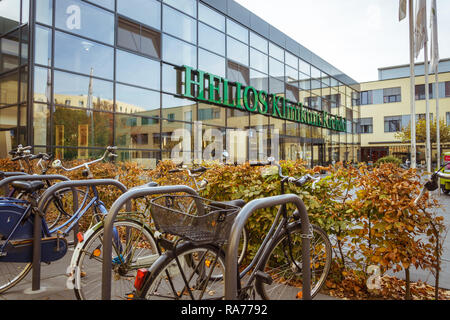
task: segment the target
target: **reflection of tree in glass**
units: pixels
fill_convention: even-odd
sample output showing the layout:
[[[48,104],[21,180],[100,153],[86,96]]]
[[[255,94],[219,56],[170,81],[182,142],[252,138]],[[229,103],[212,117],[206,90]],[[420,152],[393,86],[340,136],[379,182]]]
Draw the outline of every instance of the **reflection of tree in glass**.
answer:
[[[88,140],[90,144],[91,142],[90,136],[95,138],[93,140],[94,146],[103,147],[112,144],[112,140],[111,129],[113,125],[113,120],[112,115],[108,113],[88,111],[89,110],[79,110],[61,107],[57,107],[54,113],[54,124],[64,126],[64,135],[63,146],[76,147],[78,146],[78,134],[80,125],[88,125]],[[66,149],[64,153],[65,159],[73,159],[77,157],[78,151],[75,149]],[[92,119],[94,124],[94,128],[91,127]]]

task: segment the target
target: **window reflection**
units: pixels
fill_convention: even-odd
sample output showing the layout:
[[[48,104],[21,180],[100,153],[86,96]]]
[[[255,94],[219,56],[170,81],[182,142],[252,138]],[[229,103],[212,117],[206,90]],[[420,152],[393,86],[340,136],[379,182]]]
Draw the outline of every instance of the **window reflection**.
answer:
[[[196,26],[196,20],[193,19],[171,8],[164,6],[163,9],[163,31],[182,39],[192,43],[196,43],[197,39],[196,34],[197,29]]]
[[[112,82],[99,80],[92,77],[88,77],[57,71],[55,71],[54,94],[55,104],[84,108],[95,109],[100,110],[113,111],[113,86]]]
[[[20,62],[19,61],[19,31],[15,31],[0,39],[0,73],[8,71],[18,67]]]
[[[248,46],[239,41],[236,40],[230,37],[227,37],[227,54],[229,59],[232,59],[242,64],[247,65],[249,64],[248,57]]]
[[[104,10],[80,1],[78,0],[58,0],[56,3],[55,24],[58,28],[103,42],[110,44],[114,44],[114,14],[108,12]]]
[[[254,68],[262,72],[267,73],[268,73],[268,56],[252,48],[250,48],[250,67]]]
[[[91,147],[93,146],[104,147],[112,144],[112,124],[113,118],[112,113],[96,112],[98,111],[75,109],[57,106],[53,114],[53,130],[55,145],[60,146],[85,147]],[[76,158],[84,157],[85,150],[76,150],[70,151],[68,150],[64,152],[64,158]]]
[[[118,114],[115,121],[116,127],[116,144],[118,147],[134,149],[160,149],[160,144],[159,139],[160,123],[159,118],[135,116],[133,116]]]
[[[19,93],[18,83],[19,81],[18,72],[13,72],[15,73],[0,76],[0,106],[14,104],[18,102],[18,91]]]
[[[92,75],[103,78],[112,79],[113,77],[113,48],[102,45],[92,41],[89,41],[60,32],[55,32],[55,67],[90,75],[92,72]]]
[[[121,50],[117,50],[116,80],[122,82],[158,90],[160,89],[160,64],[159,62],[130,53]]]
[[[227,34],[247,44],[248,44],[248,29],[245,28],[229,19],[227,19]]]
[[[10,107],[6,108],[0,108],[0,129],[8,129],[12,128],[17,127],[18,122],[17,121],[18,111],[18,107]]]
[[[158,1],[152,0],[117,0],[117,12],[132,19],[143,23],[149,26],[157,29],[161,29],[161,5]]]
[[[53,1],[51,0],[42,0],[40,1],[35,1],[36,3],[36,21],[49,25],[52,25],[52,13]]]
[[[191,122],[195,120],[196,108],[196,104],[193,100],[178,98],[174,96],[166,94],[163,94],[162,99],[162,116],[167,119]]]
[[[164,0],[164,2],[180,10],[181,11],[194,17],[196,17],[197,7],[197,1],[195,0]]]
[[[206,6],[201,3],[199,3],[199,20],[200,20],[222,31],[223,32],[225,32],[225,17],[221,14],[210,8]]]
[[[33,136],[35,145],[50,145],[50,140],[48,136],[50,133],[50,112],[49,107],[45,104],[33,104]]]
[[[225,35],[222,33],[202,23],[199,23],[199,46],[219,54],[225,55]]]
[[[204,70],[208,72],[221,77],[225,77],[225,58],[222,57],[214,54],[202,49],[199,49],[199,68],[200,70]]]
[[[272,58],[269,58],[269,72],[270,76],[275,77],[282,79],[284,78],[284,64]]]
[[[197,60],[196,47],[185,42],[176,39],[167,35],[163,35],[163,60],[180,66],[184,64],[196,68],[197,64]]]
[[[161,37],[160,33],[144,27],[136,23],[127,20],[120,17],[118,21],[117,41],[117,45],[124,48],[137,52],[145,54],[156,58],[160,58]]]
[[[125,85],[117,84],[116,87],[116,112],[136,114],[148,116],[154,116],[159,117],[160,99],[160,93],[156,91],[143,89],[129,86]]]
[[[181,70],[174,66],[163,63],[162,66],[162,91],[167,92],[169,92],[175,94],[181,94],[182,90],[183,75],[182,70]]]
[[[284,62],[284,50],[281,48],[269,42],[269,55],[274,58],[282,62]]]
[[[250,45],[255,48],[267,54],[268,52],[268,42],[267,40],[252,32],[250,32]]]
[[[36,38],[35,45],[35,63],[45,65],[51,66],[51,47],[52,43],[51,38],[51,30],[47,28],[42,27],[36,24],[35,40]]]
[[[0,35],[16,27],[20,24],[20,1],[16,0],[5,0],[0,2]]]

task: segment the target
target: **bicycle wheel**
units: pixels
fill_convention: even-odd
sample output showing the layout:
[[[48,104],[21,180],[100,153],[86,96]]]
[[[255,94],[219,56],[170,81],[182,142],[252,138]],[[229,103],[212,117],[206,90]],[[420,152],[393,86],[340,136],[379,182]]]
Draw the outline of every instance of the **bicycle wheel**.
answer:
[[[3,293],[14,286],[22,280],[29,272],[32,268],[32,263],[27,263],[5,262],[0,262],[0,293]]]
[[[225,257],[223,251],[218,247],[212,244],[200,245],[193,244],[192,242],[184,242],[176,246],[175,250],[166,251],[149,270],[149,279],[147,279],[141,291],[136,294],[136,297],[148,300],[182,300],[186,299],[199,300],[215,300],[222,299],[224,295],[224,285],[223,276],[225,269]],[[213,277],[219,273],[219,277]]]
[[[73,194],[71,188],[66,188],[56,192],[54,196],[51,197],[45,205],[43,209],[45,220],[49,229],[53,229],[63,224],[72,217],[74,212],[73,207]],[[78,209],[81,206],[86,195],[85,191],[76,188],[77,194]],[[85,213],[84,217],[92,216],[93,212],[93,207]],[[92,199],[88,194],[86,201],[87,204]]]
[[[270,300],[287,300],[299,298],[302,290],[302,248],[301,225],[298,223],[289,227],[289,236],[292,244],[289,247],[288,236],[287,232],[282,233],[272,244],[267,253],[261,258],[262,262],[260,270],[271,277],[273,281],[271,284],[265,283],[262,279],[257,277],[255,284],[257,292],[263,299]],[[311,289],[311,297],[315,297],[324,284],[330,270],[332,255],[332,251],[331,244],[326,233],[318,226],[312,225],[313,237],[310,241]],[[289,252],[291,246],[293,261]]]
[[[159,257],[156,243],[149,228],[141,222],[136,220],[124,218],[118,218],[114,223],[113,232],[118,235],[113,240],[112,258],[111,299],[126,299],[126,295],[130,293],[134,290],[134,279],[139,268],[149,268],[154,261]],[[103,225],[87,239],[86,239],[77,259],[74,278],[74,289],[77,299],[82,300],[94,300],[101,299],[103,238],[104,230]]]

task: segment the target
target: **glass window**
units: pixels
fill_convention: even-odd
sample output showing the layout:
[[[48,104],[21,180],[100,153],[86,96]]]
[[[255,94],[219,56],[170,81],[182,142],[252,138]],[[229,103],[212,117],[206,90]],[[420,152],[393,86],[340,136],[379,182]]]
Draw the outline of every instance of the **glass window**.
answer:
[[[269,88],[268,87],[268,76],[265,74],[250,69],[250,85],[256,89],[259,90],[263,90],[267,92],[268,92]]]
[[[110,44],[114,44],[114,14],[89,4],[76,0],[58,0],[56,3],[56,27],[74,33],[97,40]]]
[[[0,73],[8,71],[18,67],[20,63],[19,60],[19,31],[15,31],[0,39]]]
[[[227,37],[227,54],[229,59],[232,59],[242,64],[247,65],[248,65],[249,61],[248,60],[248,46],[239,41],[236,40],[230,37]]]
[[[113,56],[114,58],[113,48],[99,44],[95,42],[86,40],[60,32],[55,32],[55,67],[102,78],[113,79]]]
[[[164,0],[164,2],[180,10],[181,11],[194,17],[196,17],[197,7],[197,1],[195,0]]]
[[[270,42],[269,43],[269,55],[274,58],[278,59],[280,61],[284,62],[284,50]]]
[[[231,81],[239,82],[245,85],[249,85],[250,80],[249,69],[246,67],[238,64],[231,61],[228,61],[227,66],[227,78]]]
[[[15,73],[0,76],[0,106],[14,104],[18,102],[18,95],[19,89],[18,85],[19,81],[18,72],[13,72]]]
[[[250,32],[250,45],[255,48],[267,54],[268,52],[268,41],[262,37],[252,32]]]
[[[384,103],[401,102],[401,87],[396,87],[394,88],[387,88],[383,89],[383,101]]]
[[[36,21],[49,25],[52,25],[52,13],[53,1],[51,0],[43,0],[39,1],[36,1]]]
[[[307,63],[300,59],[299,60],[299,70],[304,74],[308,76],[309,76],[311,71],[310,66],[311,68],[310,64]]]
[[[445,84],[445,97],[450,97],[450,81],[446,81]]]
[[[284,64],[272,58],[269,58],[269,72],[270,76],[279,78],[282,80],[284,80]]]
[[[144,27],[140,25],[122,18],[118,18],[117,45],[121,47],[126,48],[133,51],[142,53],[156,58],[160,58],[161,37],[160,33]]]
[[[450,112],[446,112],[446,122],[447,126],[450,126]]]
[[[0,35],[16,27],[20,24],[20,1],[16,0],[5,0],[0,2]]]
[[[181,94],[181,84],[183,80],[182,75],[183,77],[182,71],[171,65],[170,65],[163,63],[162,68],[162,91],[169,92],[175,94]]]
[[[194,120],[193,116],[195,113],[196,108],[196,104],[194,101],[187,99],[179,98],[172,95],[164,94],[162,96],[162,117],[167,119],[191,122]]]
[[[157,29],[161,29],[161,5],[158,1],[152,0],[117,0],[117,9],[118,13],[131,18],[132,19],[143,23],[149,26]]]
[[[199,49],[199,58],[198,67],[199,69],[213,74],[221,77],[225,77],[225,58],[222,57],[214,54],[202,49]]]
[[[122,82],[158,90],[160,89],[160,63],[156,61],[130,53],[121,50],[117,50],[116,81]]]
[[[362,91],[360,94],[361,98],[360,99],[360,104],[363,105],[367,105],[372,104],[373,100],[372,99],[372,91],[368,90],[370,91]]]
[[[100,110],[113,111],[113,86],[112,82],[99,80],[91,77],[77,75],[59,71],[55,71],[54,74],[55,79],[54,84],[54,94],[55,104],[68,105],[78,107],[82,106],[86,108],[90,108]]]
[[[322,78],[321,77],[321,73],[320,70],[312,66],[311,67],[311,78],[318,79]]]
[[[132,116],[121,114],[116,114],[115,125],[116,130],[115,134],[116,138],[116,145],[119,147],[134,149],[160,149],[159,134],[160,136],[160,122],[158,118],[134,116]],[[145,158],[147,157],[143,154],[139,157]],[[145,159],[139,159],[140,162]]]
[[[142,115],[149,116],[155,116],[159,117],[160,97],[160,93],[156,91],[149,90],[128,86],[126,85],[116,84],[116,112]],[[149,113],[147,111],[153,111]]]
[[[216,53],[223,55],[225,55],[225,35],[222,33],[200,22],[199,27],[198,34],[199,32],[199,37],[198,41],[200,46]]]
[[[51,103],[51,88],[52,84],[51,75],[51,71],[50,69],[38,67],[36,66],[34,69],[34,101],[44,102]]]
[[[165,6],[163,8],[163,31],[182,39],[195,44],[197,40],[196,35],[196,20],[193,19],[169,7]]]
[[[88,1],[93,3],[111,10],[114,11],[115,5],[115,0],[88,0]]]
[[[388,117],[384,117],[384,132],[397,132],[401,130],[402,117],[400,116],[390,116]]]
[[[252,48],[250,48],[250,67],[251,67],[265,73],[268,73],[268,56]]]
[[[222,31],[223,32],[225,32],[225,17],[221,14],[210,8],[206,6],[201,3],[199,3],[199,20],[200,20]]]
[[[112,144],[112,128],[113,114],[105,112],[89,111],[64,107],[56,106],[53,116],[54,140],[56,145],[61,146],[84,147],[90,147],[95,146],[100,147],[104,147]],[[73,158],[79,158],[80,152],[75,149],[64,151],[64,157]]]
[[[426,99],[425,86],[424,84],[419,84],[421,85],[415,85],[415,100],[424,100]],[[433,83],[429,83],[429,98],[432,99],[433,97]]]
[[[180,66],[184,64],[192,67],[196,68],[197,64],[197,60],[196,47],[187,43],[183,41],[178,40],[174,38],[164,34],[163,37],[163,60]]]
[[[281,81],[277,79],[271,77],[269,80],[269,89],[271,94],[280,95],[284,95],[284,85],[285,85],[284,81]]]
[[[245,28],[229,19],[227,19],[227,34],[247,44],[248,44],[248,29]]]
[[[18,121],[18,108],[16,107],[9,107],[7,108],[1,108],[0,111],[0,129],[7,129],[17,127]]]
[[[47,28],[36,25],[35,40],[36,38],[35,47],[35,63],[44,65],[51,66],[51,30]]]
[[[357,133],[373,133],[373,119],[371,118],[361,118],[359,120]]]
[[[290,66],[295,69],[298,69],[298,58],[290,53],[286,51],[285,54],[285,60],[286,64]]]
[[[45,104],[34,104],[33,109],[33,131],[34,145],[41,145],[45,146],[50,144],[48,137],[49,132],[50,134],[50,114],[49,107]]]
[[[286,82],[287,82],[291,85],[298,87],[299,86],[299,82],[298,71],[286,65],[285,68],[286,78]]]

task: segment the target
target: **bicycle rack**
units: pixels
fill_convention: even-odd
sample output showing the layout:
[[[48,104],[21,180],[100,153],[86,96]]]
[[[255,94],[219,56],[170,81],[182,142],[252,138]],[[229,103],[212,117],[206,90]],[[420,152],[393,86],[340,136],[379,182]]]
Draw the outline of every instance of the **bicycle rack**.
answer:
[[[60,182],[52,186],[45,191],[39,200],[38,209],[41,210],[46,203],[55,192],[65,188],[69,188],[73,189],[77,187],[108,185],[115,186],[124,193],[128,190],[120,181],[112,179],[102,179],[80,180],[73,180],[67,179],[68,181]],[[41,240],[40,236],[35,236],[41,234],[41,220],[37,218],[39,225],[37,228],[35,220],[35,229],[34,250],[35,254],[33,254],[33,269],[32,290],[35,291],[40,289],[40,265],[41,251],[40,253],[41,246],[40,244]],[[74,192],[74,213],[78,208],[77,192]],[[127,210],[131,211],[131,206],[129,202],[127,205]]]
[[[310,224],[306,208],[302,200],[296,194],[286,194],[252,200],[242,208],[235,219],[229,235],[225,258],[225,300],[237,300],[237,293],[238,269],[237,264],[238,256],[237,252],[242,231],[248,219],[256,210],[291,203],[295,204],[300,214],[301,228],[302,234],[309,234]],[[309,247],[310,249],[310,239],[306,237],[302,237],[302,265],[303,275],[302,300],[311,300],[311,286],[310,282],[311,276]]]
[[[23,172],[3,172],[2,170],[2,174],[4,177],[4,179],[0,180],[1,181],[2,181],[6,178],[14,176],[19,176],[28,175],[27,173]],[[8,184],[4,185],[4,191],[5,197],[8,193],[9,189],[8,188]]]
[[[111,257],[112,253],[113,223],[120,209],[127,203],[129,204],[130,200],[142,197],[159,194],[166,194],[182,192],[191,194],[198,197],[198,193],[193,189],[184,185],[162,186],[152,186],[144,185],[142,186],[132,188],[120,196],[112,205],[104,221],[103,255],[102,270],[102,291],[101,295],[102,300],[111,300],[111,272],[112,264]],[[200,215],[203,214],[203,204],[201,200],[194,198]]]

